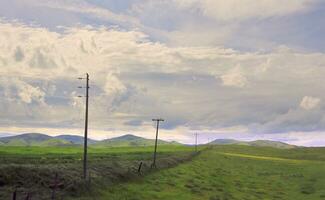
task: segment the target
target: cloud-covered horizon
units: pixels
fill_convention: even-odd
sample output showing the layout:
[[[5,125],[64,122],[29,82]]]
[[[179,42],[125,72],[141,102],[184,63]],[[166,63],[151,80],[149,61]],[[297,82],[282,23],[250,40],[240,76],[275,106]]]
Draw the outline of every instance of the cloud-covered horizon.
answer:
[[[323,75],[325,71],[325,56],[322,47],[305,46],[303,41],[296,42],[289,40],[287,35],[274,40],[265,36],[261,28],[267,23],[277,28],[279,20],[288,19],[288,30],[295,30],[292,20],[301,16],[308,16],[322,8],[322,4],[316,0],[288,1],[284,7],[271,0],[260,1],[256,3],[252,1],[196,1],[168,0],[154,1],[127,1],[123,3],[106,2],[101,4],[91,1],[72,0],[40,1],[27,0],[22,2],[6,3],[2,2],[2,7],[15,5],[12,12],[2,12],[0,23],[0,102],[0,133],[17,132],[27,129],[44,130],[47,134],[52,130],[58,133],[60,129],[76,133],[82,129],[84,102],[78,95],[83,95],[84,91],[77,88],[82,83],[76,78],[88,72],[91,80],[90,111],[90,124],[97,138],[103,138],[122,133],[132,132],[150,136],[152,129],[151,117],[164,117],[166,121],[162,127],[167,134],[162,137],[190,142],[194,132],[206,132],[214,138],[221,137],[226,138],[233,137],[247,140],[251,138],[286,140],[294,144],[319,145],[318,137],[325,139],[325,112]],[[238,46],[229,42],[241,30],[252,32],[236,38],[252,42]],[[27,11],[45,10],[55,17],[51,20],[43,19],[44,13],[36,14]],[[284,30],[273,30],[272,35],[282,36]],[[308,37],[310,33],[298,33],[300,38]],[[165,7],[167,13],[154,14]],[[21,6],[27,7],[26,12],[21,12]],[[240,8],[240,12],[228,12]],[[321,24],[317,34],[322,33]],[[176,18],[173,22],[168,15]],[[319,36],[320,46],[323,38]]]

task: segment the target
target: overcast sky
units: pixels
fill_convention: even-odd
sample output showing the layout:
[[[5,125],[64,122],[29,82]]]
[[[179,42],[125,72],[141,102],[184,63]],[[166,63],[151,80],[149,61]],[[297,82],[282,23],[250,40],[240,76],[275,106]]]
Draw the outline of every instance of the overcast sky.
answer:
[[[53,135],[64,134],[83,134],[84,100],[76,97],[85,93],[77,87],[85,83],[76,79],[90,73],[90,137],[100,139],[131,133],[150,138],[154,138],[154,125],[150,119],[160,116],[166,120],[162,125],[161,138],[190,143],[194,141],[194,132],[200,133],[200,142],[220,138],[229,138],[245,140],[268,139],[309,146],[325,146],[325,2],[321,0],[286,0],[284,4],[276,0],[105,0],[12,0],[0,2],[0,135],[30,132],[40,132]]]

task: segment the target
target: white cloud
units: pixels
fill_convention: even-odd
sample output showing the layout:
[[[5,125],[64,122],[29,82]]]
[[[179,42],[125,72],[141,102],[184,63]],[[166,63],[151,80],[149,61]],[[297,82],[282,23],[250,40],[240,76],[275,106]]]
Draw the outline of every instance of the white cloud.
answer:
[[[300,103],[300,107],[306,110],[310,110],[316,108],[319,104],[322,101],[318,98],[309,96],[304,96]]]
[[[17,78],[7,78],[0,80],[0,82],[5,90],[5,97],[9,100],[16,100],[16,102],[20,102],[28,104],[29,104],[34,102],[44,106],[45,102],[44,99],[46,95],[45,91],[43,91],[40,87],[31,85],[24,81]]]
[[[33,100],[40,103],[44,103],[44,99],[45,93],[38,87],[34,87],[28,84],[23,84],[25,85],[19,85],[19,90],[18,94],[22,101],[26,103],[31,103]]]
[[[287,0],[284,4],[280,4],[278,0],[258,0],[260,1],[252,0],[189,0],[174,0],[180,6],[186,9],[190,9],[196,12],[196,8],[200,9],[203,15],[219,20],[229,21],[230,20],[245,20],[251,18],[263,18],[277,16],[281,16],[290,14],[306,10],[316,0]]]
[[[236,68],[230,70],[221,76],[222,81],[225,86],[237,87],[241,88],[246,86],[248,84],[248,80],[247,79],[243,74],[240,69],[241,68],[236,67]]]
[[[108,73],[106,78],[106,82],[104,88],[104,89],[107,95],[113,95],[117,93],[122,93],[126,92],[127,88],[126,87],[117,77],[117,76],[111,73]]]
[[[79,95],[83,95],[83,91],[78,91],[77,86],[84,84],[75,79],[86,72],[90,73],[91,92],[90,123],[92,128],[141,131],[141,126],[153,117],[159,116],[166,118],[165,129],[173,129],[180,127],[187,127],[183,131],[205,127],[212,130],[221,129],[225,127],[247,127],[252,131],[276,132],[325,129],[325,120],[316,120],[324,118],[322,106],[318,105],[320,109],[311,109],[315,104],[315,99],[325,98],[322,94],[323,76],[325,69],[325,55],[321,53],[309,53],[290,50],[265,53],[255,52],[242,52],[220,47],[171,47],[159,42],[153,42],[147,35],[140,31],[129,31],[99,27],[77,27],[67,28],[60,32],[55,32],[47,29],[16,23],[0,22],[0,72],[8,75],[5,79],[1,77],[0,93],[1,109],[0,116],[2,125],[12,124],[29,126],[54,125],[64,128],[74,128],[82,126],[84,104],[82,99],[75,99]],[[291,109],[305,93],[311,96],[302,104],[313,112],[305,112],[301,109]],[[19,76],[23,86],[12,88],[10,83]],[[137,128],[131,124],[136,119],[141,125]],[[236,91],[230,87],[244,88]],[[180,130],[174,134],[182,134]]]
[[[10,16],[9,18],[30,22],[54,29],[63,26],[75,26],[79,24],[86,25],[90,24],[94,26],[115,26],[122,27],[128,30],[136,29],[146,33],[154,40],[162,41],[173,46],[182,45],[180,46],[204,45],[208,46],[223,45],[230,47],[250,49],[265,49],[269,50],[283,43],[284,40],[290,41],[294,40],[295,44],[285,43],[288,45],[305,47],[312,44],[302,39],[302,33],[307,38],[311,38],[309,32],[320,32],[316,27],[313,31],[301,33],[297,31],[289,36],[277,26],[285,27],[292,32],[293,24],[291,20],[286,20],[282,21],[282,16],[295,16],[316,10],[320,7],[316,3],[320,0],[288,0],[285,5],[279,4],[277,0],[263,0],[259,1],[249,0],[158,0],[134,1],[127,0],[116,4],[112,2],[101,2],[90,0],[55,0],[57,1],[45,0],[40,1],[34,0],[13,0],[9,2],[1,2],[2,12]],[[10,12],[4,8],[11,7]],[[51,20],[47,20],[46,16],[50,16]],[[311,18],[310,21],[316,21]]]
[[[65,132],[80,133],[79,127],[83,127],[84,107],[84,99],[76,97],[85,93],[77,88],[81,83],[75,79],[86,72],[91,74],[90,124],[92,135],[98,139],[132,132],[142,136],[153,137],[154,130],[150,118],[159,116],[167,119],[162,127],[162,137],[192,142],[192,131],[203,132],[202,141],[206,142],[208,137],[248,139],[275,139],[296,144],[315,145],[325,130],[325,108],[321,101],[325,96],[323,92],[323,74],[325,74],[325,54],[317,51],[324,48],[318,37],[323,35],[322,22],[324,7],[319,0],[290,0],[283,2],[275,0],[172,0],[120,1],[117,6],[111,7],[114,3],[86,0],[13,0],[0,2],[0,14],[6,18],[36,24],[36,26],[14,22],[0,21],[0,73],[7,76],[0,76],[0,130],[5,132],[13,126],[21,126],[14,132],[37,131],[51,134]],[[312,49],[314,53],[297,51],[297,49]],[[222,47],[234,47],[240,51]],[[309,26],[311,20],[316,26]]]
[[[141,25],[137,19],[127,15],[123,14],[118,14],[113,12],[108,9],[96,6],[84,0],[58,0],[54,1],[50,0],[44,0],[40,1],[36,0],[27,0],[27,4],[37,7],[44,7],[58,9],[76,13],[80,13],[97,18],[102,20],[106,20],[111,21],[120,25],[128,25],[136,27],[137,26],[141,26]]]

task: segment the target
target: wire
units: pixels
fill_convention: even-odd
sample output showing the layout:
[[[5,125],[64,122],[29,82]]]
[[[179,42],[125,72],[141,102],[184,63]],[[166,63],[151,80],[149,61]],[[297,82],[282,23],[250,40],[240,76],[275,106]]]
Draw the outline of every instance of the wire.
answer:
[[[53,75],[52,77],[48,76],[40,75],[32,75],[34,76],[30,75],[6,75],[4,76],[0,76],[1,79],[5,79],[9,77],[10,78],[19,78],[17,79],[22,78],[35,78],[49,80],[53,80]]]
[[[6,74],[7,75],[0,76],[0,78],[4,78],[3,79],[8,77],[13,78],[35,78],[48,80],[52,80],[60,78],[67,78],[71,80],[76,79],[74,80],[78,80],[79,77],[83,77],[85,75],[82,75],[78,76],[78,75],[73,77],[69,76],[56,76],[52,74],[32,74],[34,75],[28,74]],[[5,74],[6,73],[5,72],[1,72],[0,70],[1,74]]]

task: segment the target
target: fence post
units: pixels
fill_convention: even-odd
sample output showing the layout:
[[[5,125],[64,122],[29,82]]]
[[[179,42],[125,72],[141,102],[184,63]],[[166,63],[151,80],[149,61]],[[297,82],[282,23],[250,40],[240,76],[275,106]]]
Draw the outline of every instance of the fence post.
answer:
[[[138,174],[141,174],[141,170],[142,166],[143,163],[141,161],[138,168]]]
[[[25,200],[31,200],[31,196],[29,192],[28,192],[26,197]]]
[[[56,189],[58,184],[58,179],[57,181],[58,177],[58,173],[55,173],[54,185],[53,183],[52,187],[52,191],[51,200],[55,200],[56,193]]]
[[[17,191],[16,189],[13,193],[12,198],[12,200],[16,200],[17,196]]]
[[[91,173],[89,169],[88,174],[88,185],[90,188],[91,182]]]

